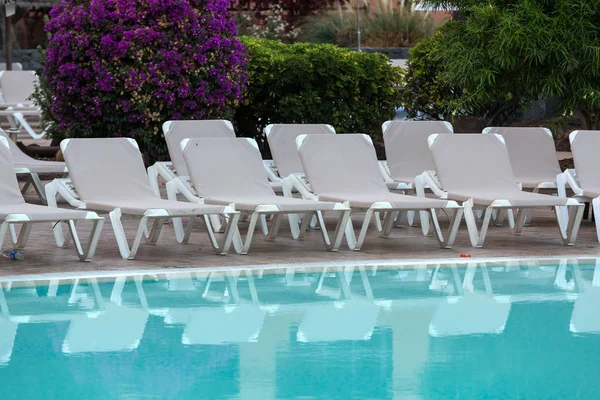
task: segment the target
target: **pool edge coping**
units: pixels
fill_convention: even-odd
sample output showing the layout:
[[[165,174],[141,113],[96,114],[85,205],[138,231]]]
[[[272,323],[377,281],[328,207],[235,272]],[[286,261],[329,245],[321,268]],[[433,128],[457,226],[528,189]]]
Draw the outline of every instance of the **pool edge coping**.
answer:
[[[56,279],[106,278],[124,276],[139,276],[157,274],[176,274],[204,272],[218,272],[242,270],[270,270],[292,268],[344,267],[389,266],[401,266],[421,264],[433,264],[445,265],[452,264],[491,263],[518,261],[532,261],[537,262],[541,261],[588,260],[600,260],[599,255],[587,255],[583,254],[563,257],[557,256],[486,257],[474,257],[423,259],[400,259],[345,261],[311,262],[305,263],[289,263],[253,264],[233,266],[193,267],[169,267],[131,270],[122,271],[116,270],[82,271],[0,276],[0,282],[32,281]]]

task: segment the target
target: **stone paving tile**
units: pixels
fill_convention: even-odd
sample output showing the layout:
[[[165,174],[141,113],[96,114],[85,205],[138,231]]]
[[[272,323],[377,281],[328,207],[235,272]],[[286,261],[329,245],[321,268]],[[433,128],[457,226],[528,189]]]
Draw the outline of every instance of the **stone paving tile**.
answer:
[[[319,231],[308,232],[304,241],[296,241],[291,238],[288,226],[282,225],[277,241],[269,242],[257,231],[249,255],[218,256],[212,252],[203,224],[198,223],[188,245],[177,244],[171,224],[167,224],[157,245],[153,246],[142,244],[135,260],[121,260],[109,221],[105,225],[95,258],[89,263],[79,262],[73,248],[60,249],[56,247],[51,228],[48,224],[37,224],[32,231],[29,243],[25,250],[25,260],[21,262],[0,258],[0,276],[83,271],[111,271],[171,268],[197,268],[231,266],[366,260],[390,260],[456,258],[463,253],[472,254],[472,258],[491,257],[532,257],[545,256],[552,257],[600,256],[600,246],[596,239],[595,229],[591,221],[584,221],[575,246],[563,247],[551,210],[535,212],[532,227],[526,227],[520,236],[512,235],[508,226],[490,228],[486,245],[482,250],[470,246],[465,224],[461,224],[455,245],[452,249],[440,249],[435,238],[423,237],[419,227],[406,227],[394,229],[390,238],[380,239],[373,225],[370,230],[362,250],[358,252],[349,251],[346,246],[336,253],[325,251]],[[129,236],[133,237],[137,225],[137,221],[127,220],[123,222]],[[88,234],[88,227],[81,223],[79,229],[82,239]]]

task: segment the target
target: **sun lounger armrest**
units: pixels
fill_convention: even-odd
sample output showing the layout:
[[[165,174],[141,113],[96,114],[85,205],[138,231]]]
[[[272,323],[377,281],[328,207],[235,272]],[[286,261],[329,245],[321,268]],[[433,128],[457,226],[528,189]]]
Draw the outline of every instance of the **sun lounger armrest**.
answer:
[[[569,186],[576,196],[583,196],[583,190],[580,185],[577,176],[575,169],[567,169],[561,174],[557,175],[557,183],[559,195],[566,197],[566,187]]]
[[[24,129],[33,139],[41,139],[46,136],[47,129],[51,127],[51,124],[48,124],[39,134],[35,132],[28,122],[25,120],[25,116],[20,112],[14,112],[13,116],[17,124],[16,130]]]
[[[167,182],[177,178],[176,172],[171,162],[157,162],[147,168],[147,172],[149,177],[150,184],[155,193],[160,197],[160,190],[158,182],[159,175]]]
[[[70,178],[60,178],[54,180],[45,186],[46,195],[48,203],[48,206],[57,208],[57,196],[60,194],[71,206],[79,208],[84,208],[86,207],[85,203],[81,201],[72,184]]]
[[[276,183],[281,183],[282,179],[279,175],[278,171],[275,165],[273,160],[263,160],[263,162],[269,181]]]
[[[315,200],[319,200],[317,195],[312,192],[312,189],[306,179],[304,174],[290,174],[288,177],[283,179],[282,183],[284,187],[284,194],[287,190],[290,194],[293,187],[304,199]]]
[[[426,171],[420,175],[416,177],[415,181],[416,191],[418,196],[425,197],[425,188],[429,188],[438,198],[445,199],[447,198],[447,192],[444,191],[434,171]]]
[[[166,183],[167,198],[170,200],[177,200],[177,194],[179,193],[183,194],[186,199],[190,202],[197,203],[203,203],[203,201],[197,194],[191,185],[190,178],[185,176],[183,177],[176,177],[175,179],[171,180]]]

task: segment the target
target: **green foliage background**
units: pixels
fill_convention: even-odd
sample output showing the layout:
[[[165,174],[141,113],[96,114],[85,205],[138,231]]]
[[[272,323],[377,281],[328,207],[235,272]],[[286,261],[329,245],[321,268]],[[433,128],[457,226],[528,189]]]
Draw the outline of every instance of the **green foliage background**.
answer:
[[[247,47],[250,58],[246,68],[248,76],[248,90],[242,103],[235,112],[234,122],[240,135],[255,137],[262,146],[263,152],[267,152],[262,130],[269,123],[331,123],[339,133],[358,132],[370,134],[376,142],[381,142],[381,124],[395,115],[395,111],[401,104],[399,87],[402,83],[403,71],[390,65],[387,56],[380,54],[371,54],[354,52],[331,45],[320,45],[305,43],[286,45],[276,41],[246,37],[241,37],[242,41]]]
[[[440,27],[431,50],[431,56],[438,65],[438,83],[450,87],[452,91],[447,103],[453,114],[462,113],[477,115],[492,121],[504,115],[506,121],[530,102],[542,98],[553,98],[560,101],[560,110],[565,116],[576,115],[588,129],[600,129],[600,0],[430,0],[431,5],[449,6],[458,10],[451,21]]]

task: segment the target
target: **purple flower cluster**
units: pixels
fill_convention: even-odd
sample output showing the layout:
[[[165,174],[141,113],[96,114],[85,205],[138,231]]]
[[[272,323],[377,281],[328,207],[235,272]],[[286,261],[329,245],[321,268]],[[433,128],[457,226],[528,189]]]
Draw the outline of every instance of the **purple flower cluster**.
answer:
[[[151,158],[162,157],[167,150],[159,128],[168,119],[194,119],[229,118],[246,90],[247,80],[244,69],[247,61],[246,49],[235,36],[236,26],[226,11],[231,0],[62,0],[52,10],[46,27],[49,37],[43,72],[43,77],[51,94],[51,115],[65,135],[71,137],[91,137],[122,136],[135,137]]]

